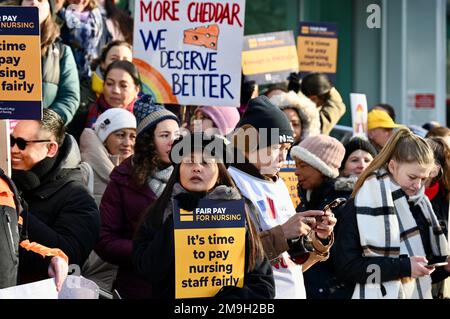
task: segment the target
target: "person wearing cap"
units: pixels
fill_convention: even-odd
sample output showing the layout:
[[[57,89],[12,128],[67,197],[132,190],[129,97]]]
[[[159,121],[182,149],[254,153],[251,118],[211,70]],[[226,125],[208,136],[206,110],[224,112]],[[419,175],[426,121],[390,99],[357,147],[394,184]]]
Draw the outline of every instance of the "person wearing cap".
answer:
[[[340,175],[336,180],[334,185],[336,191],[347,192],[352,192],[359,175],[364,171],[373,160],[377,154],[376,150],[370,142],[359,137],[353,137],[344,145],[345,149],[345,154],[340,167]]]
[[[351,190],[337,190],[335,187],[336,179],[339,175],[339,171],[345,152],[344,146],[335,138],[323,134],[315,136],[308,137],[299,144],[291,149],[291,156],[295,160],[296,168],[295,172],[298,177],[298,187],[300,203],[296,210],[300,212],[308,210],[323,210],[327,204],[338,198],[347,198],[351,195]],[[338,284],[335,278],[330,259],[317,265],[304,274],[306,293],[308,299],[325,299],[332,298],[332,294]],[[336,209],[331,212],[339,221],[339,210]],[[333,243],[333,237],[331,237],[329,245]],[[333,258],[332,254],[329,259]]]
[[[100,115],[92,128],[85,128],[80,139],[80,143],[81,159],[91,165],[93,172],[93,182],[94,186],[93,193],[97,205],[99,206],[102,197],[107,185],[110,180],[110,174],[114,168],[134,153],[134,147],[136,135],[136,119],[132,113],[126,110],[119,108],[113,108],[107,110]],[[94,281],[102,288],[108,291],[112,291],[112,285],[117,272],[117,266],[104,262],[93,250],[87,261],[83,266],[82,271],[84,277]]]
[[[295,134],[294,141],[294,145],[296,145],[309,136],[312,136],[320,134],[320,118],[319,113],[314,102],[305,96],[304,96],[302,92],[296,93],[293,91],[286,93],[281,93],[273,96],[269,99],[273,104],[283,110],[292,125]]]
[[[194,114],[191,124],[191,132],[198,132],[200,131],[218,134],[226,137],[229,133],[233,131],[236,125],[240,121],[240,116],[238,111],[235,107],[219,106],[202,106],[197,108]]]
[[[306,298],[302,272],[309,268],[315,263],[328,257],[328,251],[332,242],[331,235],[335,221],[331,214],[316,210],[296,214],[288,189],[278,174],[281,167],[287,156],[287,152],[294,140],[293,132],[287,116],[265,96],[260,96],[250,101],[247,109],[238,125],[232,138],[231,145],[234,149],[234,157],[229,169],[230,174],[251,209],[251,216],[259,232],[266,255],[271,262],[274,275],[276,290],[276,298],[290,298],[297,299]],[[321,226],[312,230],[306,222],[316,216],[322,216],[324,221]],[[310,243],[307,249],[303,241]],[[321,240],[326,241],[324,246]]]
[[[56,10],[55,0],[44,0],[40,1],[28,0],[7,0],[2,4],[17,6],[33,6],[39,8],[39,16],[41,47],[42,69],[42,100],[44,108],[48,108],[58,113],[63,120],[65,125],[70,123],[79,105],[80,99],[79,79],[75,60],[71,48],[61,42],[59,37],[60,33],[60,29],[55,19]]]
[[[137,121],[136,140],[134,154],[125,160],[111,172],[110,179],[101,201],[100,210],[102,221],[100,232],[100,237],[95,250],[102,259],[108,262],[119,266],[117,276],[113,286],[123,298],[148,298],[152,296],[150,284],[133,270],[132,263],[132,239],[145,208],[156,200],[162,193],[173,170],[169,157],[173,142],[179,135],[179,124],[177,116],[162,106],[154,104],[151,96],[144,95],[135,103],[133,111]]]
[[[185,136],[176,141],[171,153],[171,159],[174,166],[173,174],[162,195],[146,210],[144,219],[138,230],[134,243],[133,261],[138,272],[153,284],[153,298],[175,299],[175,250],[173,237],[174,231],[174,222],[173,209],[175,201],[181,209],[192,211],[198,207],[200,200],[219,200],[223,203],[240,200],[242,196],[227,171],[225,153],[216,152],[210,153],[205,149],[210,145],[222,145],[221,149],[225,149],[225,140],[221,137],[199,133],[194,133]],[[274,298],[275,290],[271,266],[264,253],[258,234],[246,210],[245,215],[245,251],[244,274],[242,287],[230,285],[219,285],[213,295],[220,298],[259,299],[265,299]],[[214,275],[218,277],[223,275],[209,271],[209,279]],[[188,275],[183,279],[190,279]],[[176,151],[181,148],[181,152]],[[235,267],[240,267],[235,263]]]
[[[395,123],[386,111],[378,109],[372,109],[368,114],[368,137],[373,146],[379,151],[382,149],[394,132],[394,129],[402,126]]]
[[[344,144],[345,154],[340,167],[340,176],[346,177],[351,176],[359,176],[371,162],[377,154],[376,149],[366,140],[359,137],[354,137]]]
[[[118,108],[113,108],[107,110],[98,117],[92,128],[85,128],[80,138],[80,148],[82,160],[90,164],[94,173],[94,196],[97,204],[99,205],[102,197],[110,178],[109,176],[113,169],[123,161],[134,153],[134,147],[136,136],[136,118],[132,113],[124,109]]]

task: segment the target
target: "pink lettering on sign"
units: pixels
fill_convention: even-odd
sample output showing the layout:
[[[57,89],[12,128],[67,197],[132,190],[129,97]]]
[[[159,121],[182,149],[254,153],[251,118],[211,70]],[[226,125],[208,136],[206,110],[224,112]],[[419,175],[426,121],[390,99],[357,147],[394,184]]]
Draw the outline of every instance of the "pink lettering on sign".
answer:
[[[150,22],[155,21],[180,21],[178,16],[179,10],[178,6],[179,4],[179,0],[175,0],[171,1],[167,0],[161,1],[151,1],[147,3],[141,0],[140,3],[140,22],[146,21]]]
[[[207,2],[203,3],[193,2],[188,5],[187,14],[189,21],[192,22],[207,23],[212,22],[221,24],[226,23],[229,25],[233,25],[236,23],[241,27],[243,26],[238,16],[240,9],[239,4],[219,3],[209,3]]]

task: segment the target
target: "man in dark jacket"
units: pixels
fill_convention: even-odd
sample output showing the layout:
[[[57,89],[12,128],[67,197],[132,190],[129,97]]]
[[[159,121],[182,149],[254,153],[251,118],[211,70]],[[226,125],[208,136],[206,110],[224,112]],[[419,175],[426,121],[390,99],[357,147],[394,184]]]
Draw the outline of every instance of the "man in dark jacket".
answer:
[[[81,267],[93,248],[98,236],[100,223],[98,208],[83,183],[81,173],[77,167],[79,163],[79,152],[72,137],[64,134],[64,122],[56,112],[44,108],[42,121],[34,120],[23,120],[18,122],[11,136],[11,159],[13,171],[12,178],[29,207],[28,226],[29,240],[38,242],[44,246],[59,248],[68,256],[69,264],[75,264]],[[24,283],[47,278],[47,270],[37,266],[39,262],[33,263],[32,259],[43,258],[40,256],[21,249],[20,258],[27,258],[28,262],[20,264],[19,269],[20,282]]]

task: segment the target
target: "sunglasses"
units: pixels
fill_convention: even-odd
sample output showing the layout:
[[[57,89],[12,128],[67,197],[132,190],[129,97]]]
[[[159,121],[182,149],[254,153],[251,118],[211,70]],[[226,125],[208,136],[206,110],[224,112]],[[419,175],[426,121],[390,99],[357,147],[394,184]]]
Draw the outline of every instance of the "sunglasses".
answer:
[[[28,144],[32,143],[36,143],[51,142],[51,140],[32,140],[28,141],[20,137],[16,138],[14,136],[10,135],[10,144],[11,148],[14,147],[17,143],[17,147],[21,150],[25,150]]]

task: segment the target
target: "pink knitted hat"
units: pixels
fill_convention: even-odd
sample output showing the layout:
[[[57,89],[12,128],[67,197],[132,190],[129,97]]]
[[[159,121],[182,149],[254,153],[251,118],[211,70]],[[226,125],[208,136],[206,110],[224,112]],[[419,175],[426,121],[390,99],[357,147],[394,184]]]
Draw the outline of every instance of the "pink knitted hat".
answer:
[[[325,175],[332,178],[336,178],[339,174],[339,170],[345,153],[345,147],[336,139],[326,135],[320,135],[308,137],[299,144],[291,149],[291,156],[295,159],[305,162]]]
[[[201,112],[210,118],[218,129],[220,134],[224,136],[233,131],[240,119],[240,117],[238,109],[234,107],[222,106],[202,106],[195,112]]]

